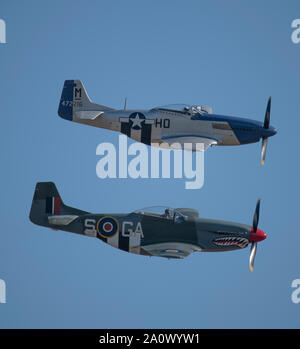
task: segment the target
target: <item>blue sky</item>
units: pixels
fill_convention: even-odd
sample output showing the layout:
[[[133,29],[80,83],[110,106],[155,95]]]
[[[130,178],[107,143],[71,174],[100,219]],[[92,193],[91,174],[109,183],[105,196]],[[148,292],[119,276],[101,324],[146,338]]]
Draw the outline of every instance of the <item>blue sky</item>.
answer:
[[[7,22],[7,44],[0,44],[1,186],[0,278],[7,284],[7,304],[0,304],[0,328],[227,328],[238,327],[245,328],[299,327],[300,304],[291,303],[292,281],[300,277],[298,216],[299,202],[299,68],[300,46],[291,42],[291,20],[300,17],[300,6],[298,1],[158,1],[75,1],[23,2],[12,1],[0,4],[0,17]],[[278,128],[278,134],[269,140],[265,167],[260,166],[260,144],[209,149],[205,154],[205,184],[201,190],[184,190],[184,179],[100,180],[96,175],[96,147],[101,142],[119,142],[117,133],[67,122],[56,115],[64,79],[83,80],[91,98],[97,103],[121,109],[126,95],[129,108],[146,108],[169,103],[189,103],[210,105],[216,113],[248,117],[263,121],[268,96],[272,96],[271,124]],[[268,239],[259,244],[254,273],[248,270],[249,249],[234,252],[193,254],[183,261],[149,258],[128,254],[103,244],[98,240],[47,229],[33,225],[28,218],[34,188],[36,181],[55,181],[65,203],[92,212],[129,212],[144,206],[159,205],[197,208],[201,217],[229,220],[251,225],[257,197],[262,198],[259,228],[267,232]]]

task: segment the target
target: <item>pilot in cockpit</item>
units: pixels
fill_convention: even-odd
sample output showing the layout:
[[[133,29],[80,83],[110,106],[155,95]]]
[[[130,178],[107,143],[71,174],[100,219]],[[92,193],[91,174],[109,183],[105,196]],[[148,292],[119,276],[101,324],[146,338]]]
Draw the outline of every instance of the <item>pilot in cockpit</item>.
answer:
[[[171,213],[170,209],[166,208],[164,214],[163,213],[162,217],[169,219],[173,218],[171,217]]]
[[[188,115],[202,114],[203,110],[204,111],[201,106],[193,105],[191,106],[186,106],[183,108],[183,112]]]
[[[190,108],[187,106],[186,105],[183,109],[184,113],[188,115],[190,114]]]

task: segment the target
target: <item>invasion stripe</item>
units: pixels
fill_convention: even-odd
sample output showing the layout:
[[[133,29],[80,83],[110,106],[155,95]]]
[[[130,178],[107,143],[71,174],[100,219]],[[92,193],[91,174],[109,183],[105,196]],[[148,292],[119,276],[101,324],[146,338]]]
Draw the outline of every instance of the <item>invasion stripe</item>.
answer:
[[[131,134],[131,129],[129,125],[129,122],[121,122],[121,133],[122,133],[128,136],[129,138]]]
[[[145,123],[142,127],[141,138],[141,142],[145,144],[150,145],[151,143],[151,138],[152,124],[147,124]]]
[[[118,248],[124,251],[128,252],[129,250],[129,236],[123,236],[122,232],[120,232],[119,235],[119,243]]]

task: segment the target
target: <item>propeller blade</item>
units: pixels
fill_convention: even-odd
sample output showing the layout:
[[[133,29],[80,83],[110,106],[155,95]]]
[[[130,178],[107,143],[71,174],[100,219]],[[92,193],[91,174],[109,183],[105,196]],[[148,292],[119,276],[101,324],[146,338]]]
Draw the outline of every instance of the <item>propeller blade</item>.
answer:
[[[266,150],[267,146],[268,138],[263,138],[262,141],[261,157],[261,162],[263,166],[264,164],[266,154]]]
[[[270,124],[270,119],[271,103],[271,97],[269,97],[266,110],[265,115],[264,124],[264,128],[268,129]]]
[[[250,253],[249,263],[249,267],[251,272],[253,271],[254,264],[257,248],[257,242],[253,242],[251,246]]]
[[[258,230],[257,229],[259,218],[260,202],[260,199],[258,199],[256,206],[256,207],[253,219],[253,231],[254,233]]]

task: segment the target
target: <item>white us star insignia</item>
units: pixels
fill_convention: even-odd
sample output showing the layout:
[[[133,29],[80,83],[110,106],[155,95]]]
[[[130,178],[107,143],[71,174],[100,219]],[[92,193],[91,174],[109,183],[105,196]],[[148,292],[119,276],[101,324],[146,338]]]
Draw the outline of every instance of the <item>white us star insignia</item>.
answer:
[[[137,127],[140,129],[141,127],[142,129],[141,123],[146,120],[142,118],[140,118],[138,113],[136,113],[135,117],[129,119],[132,121],[132,126],[131,126],[132,128]]]

